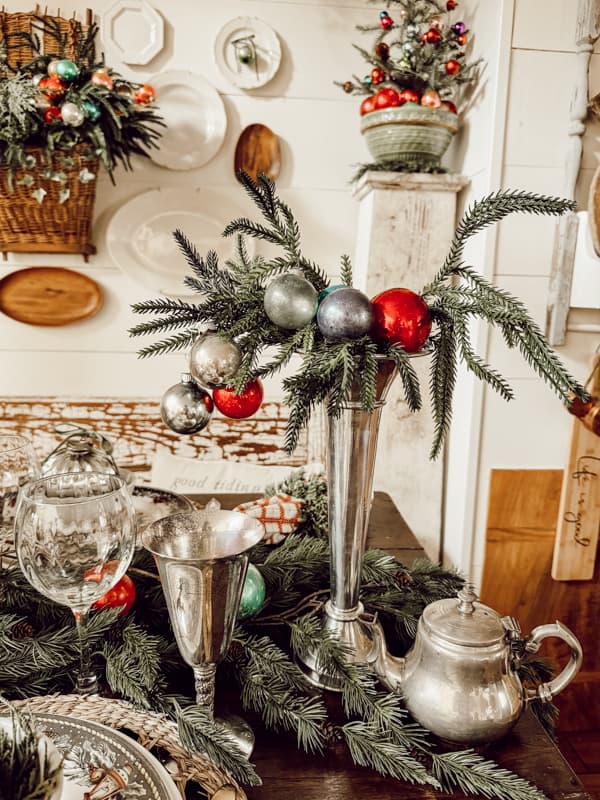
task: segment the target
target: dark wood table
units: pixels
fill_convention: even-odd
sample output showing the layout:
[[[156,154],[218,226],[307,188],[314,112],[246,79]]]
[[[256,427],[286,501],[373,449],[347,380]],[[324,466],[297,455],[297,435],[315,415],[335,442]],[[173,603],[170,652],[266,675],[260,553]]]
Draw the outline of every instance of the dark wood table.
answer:
[[[462,793],[444,794],[427,787],[415,786],[381,776],[370,770],[355,766],[343,744],[334,747],[323,757],[307,755],[297,749],[293,737],[264,731],[253,722],[256,735],[256,745],[252,759],[264,785],[247,790],[249,800],[277,800],[290,797],[300,800],[433,800],[464,797]],[[552,800],[590,800],[590,796],[556,746],[533,715],[526,711],[509,736],[485,750],[483,754],[538,786]],[[389,552],[409,566],[416,558],[425,557],[425,553],[388,495],[378,491],[375,495],[370,522],[368,544]],[[218,497],[225,509],[255,497],[250,495],[223,495]],[[191,498],[203,502],[210,498],[199,494]]]

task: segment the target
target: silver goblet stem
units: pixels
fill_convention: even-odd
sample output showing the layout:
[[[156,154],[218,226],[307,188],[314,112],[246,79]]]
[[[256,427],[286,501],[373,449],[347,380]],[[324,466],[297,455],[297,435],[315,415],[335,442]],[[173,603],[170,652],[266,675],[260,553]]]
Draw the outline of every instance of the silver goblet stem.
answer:
[[[91,659],[91,655],[87,630],[87,623],[89,615],[89,609],[82,611],[74,611],[75,622],[79,640],[80,658],[80,666],[76,681],[76,689],[79,694],[93,694],[98,692],[98,681],[97,676],[92,668]]]
[[[215,675],[216,677],[216,664],[202,664],[193,667],[195,680],[196,702],[199,705],[205,707],[211,719],[214,719]]]

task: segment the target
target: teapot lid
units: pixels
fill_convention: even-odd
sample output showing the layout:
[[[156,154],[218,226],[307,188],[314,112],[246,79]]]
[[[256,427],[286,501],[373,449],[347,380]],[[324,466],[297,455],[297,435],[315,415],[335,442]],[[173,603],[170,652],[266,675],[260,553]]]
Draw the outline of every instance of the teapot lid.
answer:
[[[468,646],[483,646],[495,644],[504,639],[506,631],[497,612],[477,601],[477,597],[471,585],[467,584],[458,594],[458,598],[448,598],[433,602],[424,609],[422,617],[423,624],[431,633],[452,643]]]

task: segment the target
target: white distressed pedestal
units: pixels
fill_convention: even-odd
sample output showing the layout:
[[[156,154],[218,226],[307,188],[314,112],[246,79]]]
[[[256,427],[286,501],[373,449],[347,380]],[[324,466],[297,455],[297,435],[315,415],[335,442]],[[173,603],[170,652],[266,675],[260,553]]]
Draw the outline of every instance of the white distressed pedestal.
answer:
[[[435,274],[443,262],[455,230],[457,193],[469,183],[468,178],[456,175],[384,172],[371,171],[365,174],[357,184],[353,194],[360,203],[356,253],[354,261],[354,285],[371,297],[385,289],[403,287],[418,292]],[[433,434],[433,424],[428,404],[429,357],[413,360],[420,378],[425,402],[421,413],[411,413],[402,399],[402,390],[399,380],[393,385],[381,421],[374,488],[389,493],[431,559],[438,560],[441,540],[443,489],[443,457],[431,463],[429,455]]]

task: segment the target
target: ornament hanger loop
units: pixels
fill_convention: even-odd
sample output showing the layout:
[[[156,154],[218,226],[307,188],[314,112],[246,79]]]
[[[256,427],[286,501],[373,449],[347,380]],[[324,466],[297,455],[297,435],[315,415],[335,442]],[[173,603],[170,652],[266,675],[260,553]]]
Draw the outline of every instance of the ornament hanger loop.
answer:
[[[243,66],[247,66],[254,65],[256,76],[258,81],[258,62],[256,46],[254,40],[256,35],[251,34],[237,38],[231,41],[231,44],[234,48],[237,65],[238,73],[241,73]]]

